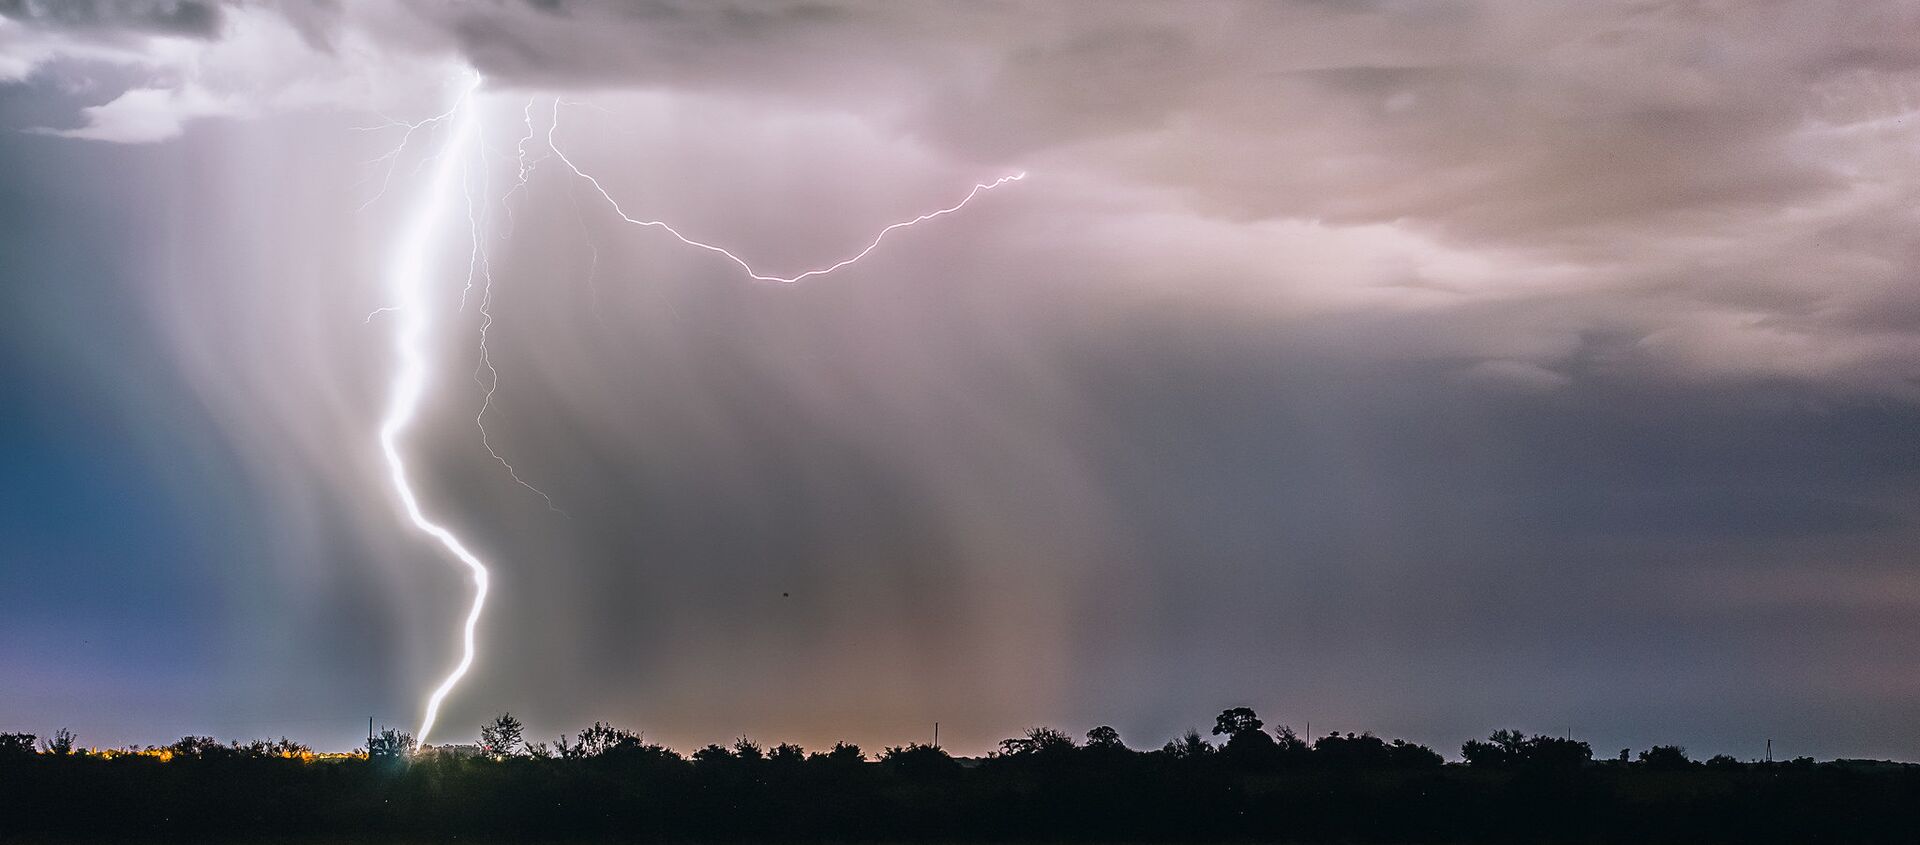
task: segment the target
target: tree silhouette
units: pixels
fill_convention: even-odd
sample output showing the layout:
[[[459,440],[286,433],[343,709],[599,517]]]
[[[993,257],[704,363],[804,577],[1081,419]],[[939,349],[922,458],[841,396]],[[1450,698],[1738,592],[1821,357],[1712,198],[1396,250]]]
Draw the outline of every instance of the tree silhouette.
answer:
[[[1688,756],[1684,747],[1675,745],[1658,745],[1639,753],[1637,762],[1649,769],[1667,771],[1682,770],[1695,765]]]
[[[1201,758],[1213,753],[1214,749],[1196,729],[1189,728],[1181,737],[1166,744],[1161,752],[1176,759],[1189,760]]]
[[[504,713],[481,728],[481,749],[483,753],[497,757],[517,755],[524,750],[524,725],[510,713]]]
[[[765,757],[762,747],[744,736],[737,739],[733,747],[733,754],[739,760],[749,762],[761,762]]]
[[[1589,764],[1594,756],[1589,743],[1561,737],[1535,736],[1524,746],[1523,761],[1529,765],[1560,770],[1577,770]]]
[[[187,759],[214,759],[231,756],[238,756],[237,753],[230,753],[230,749],[210,736],[190,736],[181,738],[164,749],[175,757]]]
[[[29,757],[35,753],[37,735],[26,733],[0,733],[0,759]]]
[[[1471,766],[1490,768],[1509,768],[1521,766],[1562,770],[1580,769],[1592,760],[1592,747],[1584,741],[1538,735],[1529,738],[1515,730],[1499,730],[1490,735],[1487,741],[1469,741],[1462,745],[1462,755]],[[1625,759],[1624,749],[1621,760]]]
[[[63,727],[59,729],[50,737],[42,741],[42,749],[46,753],[58,756],[67,756],[73,754],[75,749],[75,736],[71,731]]]
[[[836,742],[828,752],[814,752],[808,756],[809,762],[818,762],[831,766],[845,767],[857,765],[865,761],[865,757],[859,745],[843,742]]]
[[[881,765],[886,771],[906,777],[929,779],[949,778],[959,775],[962,767],[947,752],[936,746],[911,743],[905,746],[886,748],[881,757]]]
[[[251,758],[298,758],[312,755],[312,749],[304,744],[293,741],[283,736],[276,740],[256,739],[243,744],[236,741],[232,746],[239,756]]]
[[[390,728],[385,728],[369,742],[368,755],[370,759],[393,762],[405,760],[413,756],[417,748],[416,740],[410,733]]]
[[[1307,741],[1298,736],[1290,726],[1282,725],[1274,730],[1276,750],[1285,755],[1291,757],[1302,755],[1310,751],[1311,747]]]
[[[1250,707],[1234,707],[1224,711],[1217,716],[1212,732],[1216,736],[1225,735],[1227,740],[1222,750],[1239,766],[1257,767],[1266,765],[1273,761],[1275,749],[1273,738],[1262,730],[1264,723]]]
[[[1109,725],[1093,729],[1081,748],[1056,729],[1031,728],[985,760],[954,759],[944,749],[917,744],[888,747],[875,763],[850,743],[810,755],[795,744],[763,746],[745,738],[708,746],[689,758],[598,721],[573,742],[562,736],[562,756],[529,760],[490,755],[427,754],[404,763],[414,739],[392,728],[373,738],[368,756],[319,754],[287,739],[226,742],[193,735],[161,748],[80,749],[65,731],[67,753],[37,753],[33,734],[0,734],[0,842],[170,841],[221,842],[281,841],[292,829],[321,841],[510,841],[682,843],[796,842],[1223,842],[1368,843],[1421,842],[1911,842],[1911,807],[1920,805],[1920,766],[1866,761],[1742,763],[1725,754],[1695,764],[1680,746],[1654,746],[1632,764],[1596,763],[1586,742],[1505,731],[1466,744],[1468,765],[1447,765],[1430,748],[1364,733],[1333,733],[1308,744],[1284,726],[1267,733],[1248,712],[1227,711],[1219,750],[1194,729],[1154,753],[1129,752]],[[1272,755],[1258,759],[1233,756],[1254,735],[1266,736]]]
[[[1216,719],[1216,723],[1212,730],[1213,735],[1225,735],[1230,739],[1248,733],[1258,733],[1264,724],[1252,709],[1247,707],[1235,707],[1223,711]]]
[[[1127,750],[1118,733],[1112,726],[1102,725],[1089,730],[1086,736],[1086,748],[1100,750]]]
[[[1025,732],[1023,736],[1001,740],[1000,749],[1002,756],[1014,757],[1048,755],[1057,756],[1069,753],[1075,748],[1073,741],[1067,734],[1056,729],[1045,727],[1034,727]]]
[[[563,734],[557,744],[562,757],[573,759],[599,757],[620,749],[641,747],[641,738],[636,734],[596,721],[591,727],[580,731],[576,742],[569,746]]]
[[[1518,731],[1503,729],[1492,733],[1486,741],[1470,740],[1462,744],[1462,756],[1469,765],[1490,768],[1510,767],[1520,762],[1525,741],[1524,734]]]
[[[783,766],[788,766],[803,763],[806,758],[806,753],[802,747],[796,744],[788,743],[780,743],[772,748],[767,755],[769,762]]]

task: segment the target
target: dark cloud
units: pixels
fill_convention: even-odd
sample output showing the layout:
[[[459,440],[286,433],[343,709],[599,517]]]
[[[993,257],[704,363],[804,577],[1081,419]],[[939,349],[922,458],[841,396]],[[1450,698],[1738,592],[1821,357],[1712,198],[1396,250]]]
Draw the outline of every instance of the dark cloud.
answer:
[[[223,4],[217,0],[0,0],[0,15],[37,27],[83,32],[136,33],[212,38],[220,34],[223,17]]]

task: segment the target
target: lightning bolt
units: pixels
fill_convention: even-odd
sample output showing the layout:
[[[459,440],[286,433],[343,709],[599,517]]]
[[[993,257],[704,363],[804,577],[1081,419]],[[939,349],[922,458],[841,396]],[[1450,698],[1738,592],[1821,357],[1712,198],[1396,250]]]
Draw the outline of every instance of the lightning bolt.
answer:
[[[487,341],[493,325],[493,276],[485,245],[485,217],[476,211],[472,182],[477,169],[482,175],[484,193],[485,151],[483,131],[473,103],[483,80],[476,74],[448,111],[417,122],[394,121],[363,129],[406,128],[397,147],[369,164],[384,165],[381,188],[365,205],[384,197],[398,160],[416,133],[430,127],[446,127],[440,151],[421,162],[434,164],[424,189],[401,231],[387,276],[393,303],[368,313],[367,322],[382,312],[396,314],[393,335],[396,364],[378,437],[392,488],[411,524],[469,570],[474,593],[462,627],[462,653],[457,664],[430,693],[416,739],[425,745],[445,699],[470,669],[476,657],[475,634],[488,595],[489,570],[453,531],[428,517],[422,509],[401,448],[401,438],[413,424],[431,375],[425,341],[433,331],[432,310],[428,305],[431,254],[436,235],[452,217],[449,200],[457,186],[465,205],[470,246],[466,283],[459,296],[462,310],[478,279],[480,287],[479,362],[473,377],[485,392],[474,419],[484,447],[515,482],[541,496],[552,510],[559,510],[548,495],[522,479],[515,468],[493,447],[484,422],[501,382]],[[589,183],[619,218],[632,225],[662,229],[685,245],[719,254],[739,266],[751,280],[789,284],[835,272],[868,256],[894,231],[961,210],[981,194],[1028,176],[1024,171],[974,186],[958,203],[885,226],[861,250],[838,262],[791,276],[764,275],[729,249],[688,237],[665,221],[636,219],[591,175],[582,170],[559,148],[557,137],[561,100],[555,98],[546,135],[547,158],[529,158],[528,145],[536,135],[532,99],[522,111],[526,133],[516,146],[516,181],[498,201],[508,214],[508,236],[512,231],[512,198],[526,189],[535,165],[549,157],[559,160],[578,179]]]
[[[370,164],[384,164],[380,189],[360,206],[358,210],[364,210],[383,197],[391,183],[392,175],[399,158],[405,151],[415,132],[425,128],[437,126],[451,119],[465,101],[464,96],[454,107],[445,112],[419,121],[411,122],[392,120],[380,125],[355,127],[356,131],[367,132],[396,127],[406,127],[401,140],[392,150],[368,163]]]
[[[534,140],[536,133],[533,120],[533,109],[536,99],[530,96],[523,110],[523,121],[527,132],[516,142],[516,181],[501,198],[501,204],[507,215],[508,225],[505,236],[510,237],[515,226],[512,200],[515,194],[521,192],[525,189],[530,175],[541,159],[529,159],[527,145]]]
[[[587,181],[607,202],[615,213],[628,224],[662,229],[685,245],[720,254],[737,265],[753,280],[789,284],[815,276],[826,275],[857,262],[872,252],[892,232],[961,210],[980,194],[1011,182],[1025,180],[1027,173],[1021,172],[1001,177],[993,182],[976,184],[968,194],[955,204],[886,226],[863,248],[849,257],[827,266],[786,277],[762,274],[735,253],[725,248],[690,238],[665,221],[636,219],[625,212],[619,203],[596,178],[580,169],[560,148],[555,137],[558,129],[560,100],[554,99],[547,136],[548,146],[556,158],[578,177]]]
[[[414,422],[429,376],[423,343],[431,328],[431,312],[426,302],[431,246],[446,213],[456,177],[464,177],[466,152],[477,136],[475,114],[466,107],[481,83],[477,73],[452,109],[435,120],[451,120],[451,127],[420,201],[402,231],[388,278],[395,300],[394,348],[397,360],[385,416],[379,430],[379,441],[389,472],[389,481],[411,523],[469,569],[474,587],[472,602],[464,623],[462,658],[430,695],[417,737],[423,744],[430,734],[442,701],[469,669],[475,659],[475,631],[488,594],[489,578],[488,568],[452,531],[424,515],[400,447],[400,438]],[[409,139],[418,126],[411,126],[406,134]]]
[[[481,318],[478,330],[479,359],[472,378],[485,392],[474,420],[483,448],[504,468],[515,483],[540,497],[551,511],[566,515],[546,492],[523,479],[513,465],[495,449],[485,423],[485,417],[499,388],[500,376],[493,362],[488,342],[494,319],[492,308],[494,284],[490,258],[486,246],[484,217],[476,210],[473,194],[473,169],[471,161],[462,185],[471,240],[467,282],[461,296],[461,310],[465,308],[478,274],[483,283],[479,309]],[[523,140],[519,147],[520,159],[519,182],[500,200],[511,218],[510,194],[524,186],[528,169]],[[478,168],[483,193],[486,189],[486,168],[483,160]],[[484,150],[484,130],[476,124],[476,132],[480,137],[480,146]],[[483,370],[488,374],[484,382],[480,375]]]

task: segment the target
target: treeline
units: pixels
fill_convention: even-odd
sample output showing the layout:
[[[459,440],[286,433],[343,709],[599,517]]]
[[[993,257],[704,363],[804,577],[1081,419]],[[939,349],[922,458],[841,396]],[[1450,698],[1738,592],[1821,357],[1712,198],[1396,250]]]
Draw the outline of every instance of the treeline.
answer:
[[[355,754],[319,754],[288,740],[223,743],[202,736],[159,747],[89,750],[65,730],[47,738],[0,733],[0,839],[412,839],[698,841],[1056,841],[1537,842],[1912,841],[1920,798],[1920,766],[1842,762],[1751,763],[1722,756],[1695,762],[1678,746],[1664,746],[1597,759],[1587,742],[1504,731],[1464,744],[1458,764],[1419,744],[1347,732],[1306,739],[1284,726],[1269,731],[1252,709],[1221,712],[1209,736],[1193,730],[1155,750],[1133,750],[1109,727],[1094,728],[1081,741],[1053,728],[1032,728],[983,759],[961,760],[930,744],[887,747],[875,756],[845,742],[817,751],[744,739],[683,754],[604,723],[551,742],[530,742],[510,714],[483,727],[479,745],[418,748],[404,732],[386,730]]]

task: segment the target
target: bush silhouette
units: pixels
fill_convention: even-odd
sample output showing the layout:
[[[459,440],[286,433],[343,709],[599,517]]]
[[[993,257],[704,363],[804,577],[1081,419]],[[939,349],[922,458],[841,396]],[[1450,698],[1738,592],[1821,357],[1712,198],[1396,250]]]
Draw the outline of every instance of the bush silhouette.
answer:
[[[1215,719],[1220,748],[1192,729],[1157,751],[1130,752],[1110,725],[1089,730],[1083,746],[1053,727],[1030,728],[984,759],[957,759],[941,748],[913,743],[886,748],[875,762],[850,743],[811,753],[793,744],[764,745],[743,737],[683,755],[600,721],[552,745],[519,743],[524,753],[416,753],[412,736],[389,728],[374,737],[366,755],[321,755],[289,739],[223,742],[192,735],[162,747],[85,751],[70,738],[41,744],[31,733],[0,733],[0,787],[11,812],[0,813],[0,841],[417,841],[830,842],[1520,842],[1910,842],[1912,806],[1920,806],[1920,767],[1859,761],[1742,763],[1724,754],[1696,764],[1679,745],[1653,746],[1633,761],[1594,762],[1587,742],[1503,730],[1461,746],[1466,763],[1449,765],[1424,745],[1365,733],[1330,733],[1308,743],[1284,726],[1268,731],[1251,708],[1231,708]],[[508,748],[513,731],[485,730],[479,751]]]
[[[27,733],[0,733],[0,759],[28,759],[36,752],[36,735]]]

